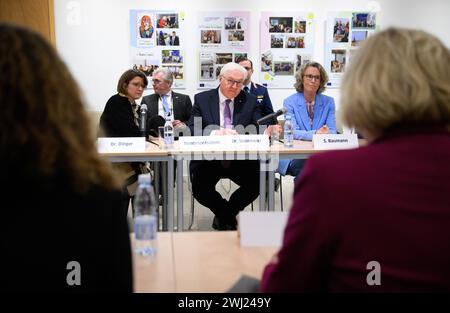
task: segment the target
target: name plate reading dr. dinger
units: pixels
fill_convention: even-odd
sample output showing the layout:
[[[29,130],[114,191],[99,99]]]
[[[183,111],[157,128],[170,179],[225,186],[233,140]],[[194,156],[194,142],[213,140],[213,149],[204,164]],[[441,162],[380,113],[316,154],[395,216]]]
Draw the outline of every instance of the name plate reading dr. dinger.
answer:
[[[139,152],[145,152],[146,148],[145,137],[102,137],[97,139],[98,153],[118,153]]]
[[[202,136],[180,137],[179,140],[179,150],[190,151],[238,151],[269,150],[269,139],[267,135],[227,135],[225,136]]]
[[[314,149],[318,150],[345,149],[357,148],[359,146],[358,139],[356,134],[313,134],[313,145]]]

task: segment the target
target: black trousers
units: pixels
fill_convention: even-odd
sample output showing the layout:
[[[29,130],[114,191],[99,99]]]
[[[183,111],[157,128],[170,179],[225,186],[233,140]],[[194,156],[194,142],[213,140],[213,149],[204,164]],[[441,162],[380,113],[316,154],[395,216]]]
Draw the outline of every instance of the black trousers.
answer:
[[[257,198],[259,194],[259,180],[260,166],[259,161],[237,160],[235,161],[191,161],[190,168],[193,195],[198,202],[204,206],[208,207],[219,219],[228,220],[235,217],[238,213]],[[230,197],[228,201],[222,197],[220,193],[216,191],[215,187],[218,181],[223,178],[227,178],[240,186]]]

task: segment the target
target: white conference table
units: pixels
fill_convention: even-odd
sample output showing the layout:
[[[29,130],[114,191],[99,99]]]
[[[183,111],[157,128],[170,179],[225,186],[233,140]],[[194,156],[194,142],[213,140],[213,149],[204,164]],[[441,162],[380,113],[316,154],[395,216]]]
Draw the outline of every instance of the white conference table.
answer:
[[[100,155],[107,158],[111,162],[163,162],[167,162],[167,175],[164,175],[166,179],[162,180],[166,182],[165,186],[166,192],[163,210],[163,230],[173,231],[174,211],[174,195],[173,191],[174,181],[174,168],[173,159],[170,155],[170,152],[166,149],[148,142],[146,142],[146,150],[142,152],[116,152],[100,153]],[[155,177],[158,177],[158,173],[155,171]],[[159,170],[159,166],[154,168]]]
[[[174,183],[173,178],[174,174],[174,165],[173,161],[177,159],[177,174],[176,178],[177,194],[177,231],[183,231],[183,161],[192,160],[256,160],[260,160],[261,167],[267,170],[260,170],[260,187],[259,206],[260,210],[274,210],[274,171],[277,167],[276,165],[279,159],[305,159],[313,154],[321,152],[325,150],[315,150],[311,141],[305,141],[295,140],[292,148],[286,148],[281,142],[276,142],[266,150],[231,151],[227,150],[221,151],[198,151],[180,150],[176,141],[171,149],[163,149],[153,144],[147,143],[146,152],[132,153],[101,153],[112,162],[132,162],[155,161],[167,162],[167,203],[163,217],[166,215],[167,219],[163,219],[164,230],[173,231],[174,227]],[[266,172],[268,172],[268,202],[266,208]],[[274,162],[272,168],[267,169],[266,162],[271,160]],[[360,145],[365,142],[360,139]]]
[[[294,140],[293,147],[287,148],[280,142],[276,142],[266,150],[228,151],[230,150],[216,151],[212,152],[208,151],[180,150],[176,144],[171,152],[172,157],[177,160],[177,182],[183,182],[183,161],[191,160],[259,160],[261,169],[260,173],[259,194],[259,206],[260,210],[265,210],[274,211],[274,172],[277,167],[279,159],[306,159],[312,154],[324,151],[322,150],[315,150],[311,141],[306,141]],[[177,188],[177,228],[182,231],[183,224],[183,188]],[[269,177],[267,187],[269,191],[268,194],[267,208],[266,205],[266,177]],[[267,162],[272,162],[272,167],[267,167]]]
[[[133,254],[134,291],[139,293],[148,292],[173,292],[196,293],[226,292],[243,274],[259,279],[261,278],[264,268],[278,248],[274,247],[241,247],[240,245],[237,231],[224,231],[220,232],[184,232],[180,233],[164,232],[158,232],[158,251],[156,257],[152,259]],[[134,247],[134,234],[131,234],[132,243]]]

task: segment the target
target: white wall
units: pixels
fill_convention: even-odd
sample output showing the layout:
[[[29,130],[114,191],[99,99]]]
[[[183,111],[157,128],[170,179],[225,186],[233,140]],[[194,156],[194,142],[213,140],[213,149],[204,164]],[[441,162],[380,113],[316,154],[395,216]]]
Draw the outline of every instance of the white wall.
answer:
[[[261,11],[310,11],[315,13],[316,21],[316,34],[314,59],[323,64],[324,58],[324,30],[327,11],[349,11],[379,8],[381,13],[377,22],[384,28],[393,25],[427,30],[441,38],[450,48],[450,37],[448,33],[450,29],[450,1],[442,0],[382,0],[378,1],[348,0],[275,0],[271,1],[253,0],[190,0],[141,1],[137,0],[55,0],[55,26],[57,49],[72,71],[84,92],[89,110],[102,111],[108,98],[115,93],[117,81],[122,72],[130,67],[129,42],[129,9],[174,10],[186,12],[186,42],[192,42],[185,49],[185,69],[186,89],[178,91],[190,95],[193,101],[193,95],[197,93],[196,84],[198,57],[196,39],[196,11],[247,10],[251,11],[251,30],[253,35],[249,57],[254,61],[254,67],[259,69],[259,15]],[[294,88],[288,89],[270,89],[269,92],[275,109],[281,108],[284,98],[295,92]],[[324,93],[334,97],[338,107],[339,103],[339,89],[330,89]],[[252,79],[258,83],[258,76],[255,71]],[[152,93],[148,89],[145,94]]]

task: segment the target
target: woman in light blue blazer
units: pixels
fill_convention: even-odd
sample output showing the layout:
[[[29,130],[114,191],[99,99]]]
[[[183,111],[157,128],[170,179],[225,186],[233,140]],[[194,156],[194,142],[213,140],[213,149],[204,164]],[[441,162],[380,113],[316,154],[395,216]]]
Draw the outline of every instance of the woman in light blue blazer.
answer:
[[[328,81],[328,76],[324,68],[318,62],[309,62],[302,65],[300,69],[295,75],[296,81],[294,86],[297,92],[284,100],[283,106],[289,111],[285,114],[291,114],[294,129],[294,139],[311,141],[313,134],[332,134],[336,133],[335,103],[333,98],[322,94]],[[279,162],[277,171],[282,175],[288,174],[297,177],[303,166],[305,159],[298,159],[294,160],[284,159]]]

